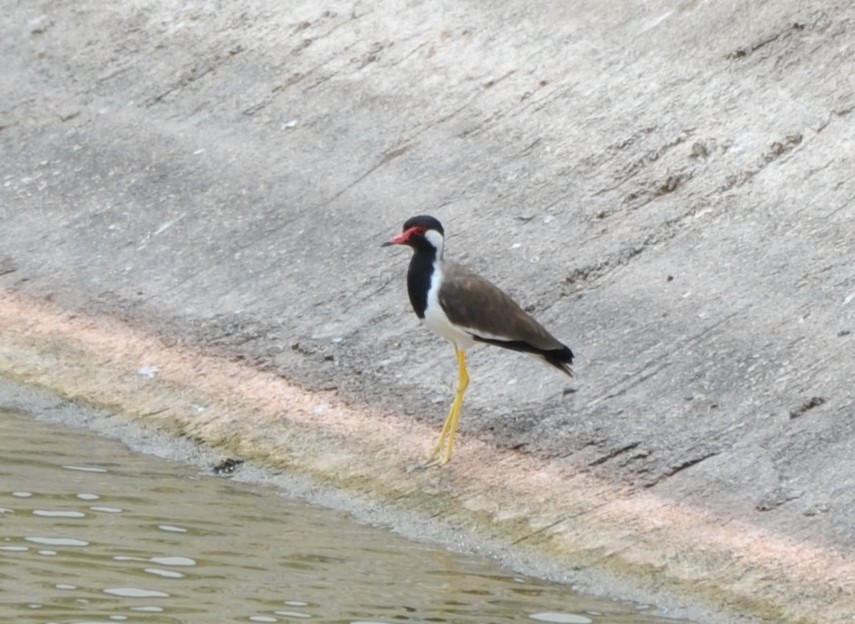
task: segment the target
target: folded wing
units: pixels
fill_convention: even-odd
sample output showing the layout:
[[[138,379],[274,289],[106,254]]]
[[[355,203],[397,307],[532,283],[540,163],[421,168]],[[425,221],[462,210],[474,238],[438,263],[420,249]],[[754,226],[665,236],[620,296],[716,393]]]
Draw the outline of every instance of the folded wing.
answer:
[[[456,263],[444,263],[443,270],[445,275],[438,296],[439,302],[449,320],[466,331],[477,341],[538,356],[572,377],[573,352],[553,336],[505,293],[489,281]]]

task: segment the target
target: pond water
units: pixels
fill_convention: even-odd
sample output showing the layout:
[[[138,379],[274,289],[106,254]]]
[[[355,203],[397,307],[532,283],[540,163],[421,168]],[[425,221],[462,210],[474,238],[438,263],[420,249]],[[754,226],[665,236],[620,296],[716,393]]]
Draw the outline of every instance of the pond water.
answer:
[[[448,622],[459,623],[542,622],[631,624],[674,622],[645,613],[645,607],[579,595],[567,587],[507,572],[488,559],[448,552],[437,546],[412,541],[382,529],[357,523],[342,513],[287,499],[272,487],[237,482],[214,474],[200,474],[198,468],[132,451],[120,442],[100,436],[89,430],[39,420],[28,414],[0,410],[0,622],[78,624],[95,622],[184,623],[240,622]]]

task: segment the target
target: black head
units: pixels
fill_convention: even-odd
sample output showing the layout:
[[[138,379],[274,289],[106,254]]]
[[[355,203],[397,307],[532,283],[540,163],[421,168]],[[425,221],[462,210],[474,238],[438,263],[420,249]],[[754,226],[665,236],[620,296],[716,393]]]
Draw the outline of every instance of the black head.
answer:
[[[431,230],[435,230],[444,236],[444,230],[442,224],[436,218],[425,215],[421,215],[410,218],[406,221],[402,227],[402,231],[406,231],[412,228],[416,227],[420,228],[424,231]]]
[[[398,244],[407,245],[416,249],[428,246],[441,250],[444,234],[444,230],[440,222],[435,218],[430,216],[420,215],[408,219],[404,224],[401,233],[382,245],[386,246]]]

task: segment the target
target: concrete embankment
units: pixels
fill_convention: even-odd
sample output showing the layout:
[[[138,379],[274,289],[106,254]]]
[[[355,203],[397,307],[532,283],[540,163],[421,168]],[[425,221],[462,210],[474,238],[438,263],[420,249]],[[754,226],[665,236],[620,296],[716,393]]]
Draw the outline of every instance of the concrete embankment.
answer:
[[[536,8],[517,1],[444,7],[433,3],[293,3],[286,9],[255,1],[179,7],[157,0],[110,7],[68,1],[7,6],[0,17],[2,182],[0,198],[0,374],[297,475],[338,491],[393,526],[410,521],[413,533],[492,552],[519,567],[628,597],[651,598],[703,621],[848,622],[855,612],[855,180],[855,8],[849,2],[707,3],[547,3]],[[486,348],[471,353],[469,389],[455,461],[441,470],[412,470],[429,449],[452,395],[456,367],[450,347],[418,326],[404,294],[405,255],[378,246],[418,212],[436,214],[447,227],[447,253],[499,283],[578,353],[579,379],[573,384],[519,355]]]

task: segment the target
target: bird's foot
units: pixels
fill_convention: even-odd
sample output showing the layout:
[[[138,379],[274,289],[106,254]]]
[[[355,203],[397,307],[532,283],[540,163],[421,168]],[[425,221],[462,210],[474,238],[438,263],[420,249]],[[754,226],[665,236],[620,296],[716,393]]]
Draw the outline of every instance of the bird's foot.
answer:
[[[434,467],[441,467],[448,463],[450,459],[450,454],[436,451],[423,463],[419,467],[424,470]]]

